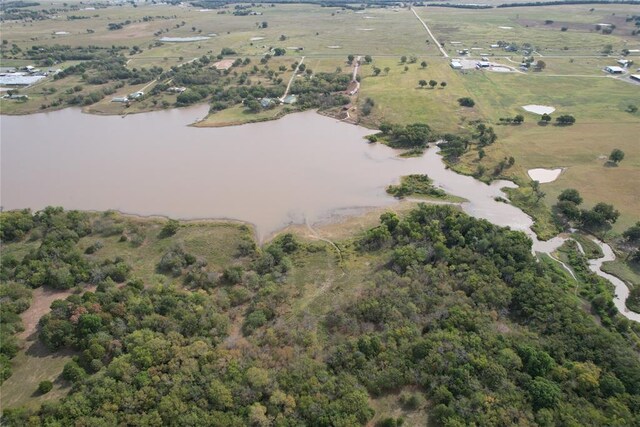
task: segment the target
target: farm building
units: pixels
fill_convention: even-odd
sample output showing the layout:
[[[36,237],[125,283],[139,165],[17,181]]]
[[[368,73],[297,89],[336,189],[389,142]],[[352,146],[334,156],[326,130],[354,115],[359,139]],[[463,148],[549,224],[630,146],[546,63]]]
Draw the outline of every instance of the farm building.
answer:
[[[129,102],[129,99],[126,97],[114,97],[111,102],[125,103]]]
[[[27,75],[23,73],[5,73],[0,75],[0,85],[7,86],[29,86],[47,77],[46,76],[40,75]]]
[[[297,103],[297,96],[295,95],[288,95],[288,96],[284,98],[282,102],[285,104],[294,104],[296,101]]]
[[[271,107],[274,103],[275,102],[273,99],[264,97],[260,101],[260,103],[263,108],[267,108]]]
[[[128,97],[129,99],[134,100],[139,98],[143,96],[144,94],[144,92],[142,91],[136,91],[138,92],[131,93]]]
[[[640,74],[634,74],[630,76],[631,79],[636,81],[640,82]]]
[[[622,74],[624,71],[624,69],[618,66],[608,66],[604,68],[604,72],[605,71],[611,74]]]
[[[491,65],[489,61],[479,61],[478,63],[477,61],[477,66],[481,68],[487,68]]]
[[[463,66],[460,62],[456,61],[452,61],[450,64],[451,68],[456,69],[462,69],[463,67]]]
[[[186,87],[171,87],[167,89],[168,92],[177,93],[182,93],[186,91]]]
[[[633,61],[625,59],[620,59],[616,61],[621,67],[627,67],[633,63]]]

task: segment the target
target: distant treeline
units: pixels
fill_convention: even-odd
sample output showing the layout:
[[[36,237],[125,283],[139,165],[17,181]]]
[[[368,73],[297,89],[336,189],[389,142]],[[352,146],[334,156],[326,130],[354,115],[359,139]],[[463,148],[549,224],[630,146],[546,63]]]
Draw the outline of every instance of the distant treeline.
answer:
[[[20,0],[17,1],[13,1],[5,2],[0,3],[0,10],[4,10],[16,8],[24,8],[29,7],[38,6],[41,4],[37,2],[22,1]]]
[[[273,1],[261,0],[250,2],[252,3],[281,4],[310,4],[319,5],[323,7],[338,7],[356,10],[364,9],[364,6],[354,6],[353,3],[346,0],[332,0],[328,1],[324,0],[277,0]],[[215,8],[219,8],[232,3],[236,4],[238,2],[232,2],[225,0],[199,0],[191,2],[191,6],[214,9]],[[362,5],[380,5],[385,6],[402,5],[402,3],[394,0],[366,0],[359,3]]]
[[[497,6],[497,8],[518,7],[546,6],[562,5],[585,4],[621,4],[640,5],[640,0],[568,0],[566,1],[557,1],[537,2],[515,3],[508,3],[502,4]]]
[[[440,3],[430,3],[425,6],[438,7],[460,8],[463,9],[489,9],[493,8],[493,6],[485,4],[460,4]]]

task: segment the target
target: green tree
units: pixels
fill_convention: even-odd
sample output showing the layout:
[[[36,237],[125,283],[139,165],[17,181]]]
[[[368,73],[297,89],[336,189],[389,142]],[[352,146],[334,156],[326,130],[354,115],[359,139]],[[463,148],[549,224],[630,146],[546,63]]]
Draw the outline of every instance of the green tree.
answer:
[[[86,373],[83,368],[79,366],[76,362],[72,361],[64,365],[62,374],[63,378],[71,382],[75,382],[79,381],[85,377],[86,377]]]
[[[561,192],[559,196],[557,197],[558,201],[568,201],[573,203],[577,205],[581,204],[583,200],[578,190],[574,189],[566,189]]]
[[[401,56],[400,61],[403,64],[407,62],[407,56],[403,56],[405,55]]]
[[[447,86],[447,82],[443,81],[440,84],[441,88],[443,89]]]
[[[426,61],[422,61],[420,65],[423,69],[427,67],[428,65]]]
[[[373,60],[371,56],[369,55],[365,55],[364,59],[367,64],[370,64],[372,61]]]
[[[557,384],[545,378],[537,377],[532,382],[529,387],[529,392],[531,396],[533,404],[536,409],[547,408],[553,408],[557,403],[563,394]]]
[[[625,154],[622,150],[618,149],[614,149],[610,154],[609,159],[610,162],[612,162],[617,165],[619,163],[624,159]]]
[[[623,232],[623,236],[628,243],[635,245],[640,244],[640,220],[633,225],[629,228]]]
[[[576,118],[571,115],[562,115],[556,118],[557,125],[566,126],[571,125],[575,123],[575,119]]]
[[[254,99],[249,99],[244,101],[244,103],[248,110],[252,113],[257,113],[261,111],[262,109],[261,103]]]
[[[40,382],[38,388],[39,393],[41,394],[45,394],[52,390],[53,386],[52,382],[48,380],[46,380]]]
[[[600,202],[594,206],[591,210],[585,210],[581,212],[581,219],[582,225],[588,228],[599,229],[608,229],[616,222],[619,216],[619,211],[615,209],[613,205]]]
[[[180,227],[180,225],[179,221],[173,219],[169,219],[165,224],[161,230],[161,234],[160,232],[161,237],[169,237],[175,235],[178,230]]]
[[[429,83],[425,80],[419,80],[419,82],[418,82],[420,87],[423,88]]]
[[[460,106],[469,107],[469,108],[474,106],[475,105],[475,101],[472,99],[468,97],[461,97],[463,98],[459,98],[458,101]]]

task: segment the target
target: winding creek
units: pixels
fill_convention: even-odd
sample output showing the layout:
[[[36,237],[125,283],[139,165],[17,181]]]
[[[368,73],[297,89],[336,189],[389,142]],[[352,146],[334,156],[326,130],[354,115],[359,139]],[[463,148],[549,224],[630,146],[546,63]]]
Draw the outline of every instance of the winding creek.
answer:
[[[368,144],[362,138],[372,131],[309,112],[290,114],[279,120],[224,128],[197,128],[184,126],[206,115],[207,105],[190,108],[132,115],[126,117],[86,115],[75,109],[24,116],[1,116],[0,184],[2,207],[8,209],[29,207],[37,210],[49,205],[59,205],[69,209],[94,210],[112,209],[143,215],[163,215],[184,219],[211,218],[231,218],[254,223],[260,239],[290,224],[314,223],[365,208],[393,205],[396,201],[385,193],[386,186],[399,180],[400,176],[415,173],[427,173],[435,185],[466,200],[460,207],[470,215],[524,232],[533,239],[533,251],[550,254],[566,240],[562,237],[540,242],[531,230],[532,219],[519,209],[494,199],[507,196],[499,189],[516,185],[510,181],[497,181],[489,185],[447,169],[435,148],[418,158],[399,158],[395,151],[385,146]],[[589,264],[592,270],[613,283],[616,289],[615,305],[630,320],[640,321],[640,315],[627,310],[624,303],[629,291],[622,280],[601,271],[601,263],[615,259],[612,249],[603,242],[598,242],[606,256]]]

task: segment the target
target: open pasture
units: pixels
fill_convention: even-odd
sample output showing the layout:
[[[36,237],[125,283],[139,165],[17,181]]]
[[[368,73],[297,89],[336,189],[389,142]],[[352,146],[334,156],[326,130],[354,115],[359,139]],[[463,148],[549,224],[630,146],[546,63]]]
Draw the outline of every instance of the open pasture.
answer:
[[[473,54],[486,53],[497,56],[508,56],[512,54],[502,49],[489,47],[499,41],[521,45],[527,43],[533,46],[536,52],[543,55],[579,56],[588,55],[600,55],[609,44],[616,54],[625,48],[630,50],[640,48],[640,41],[637,36],[632,36],[631,32],[635,29],[633,22],[627,22],[625,17],[633,15],[633,6],[627,5],[578,5],[506,8],[477,10],[434,7],[423,7],[415,9],[431,29],[450,55],[456,55],[458,49],[483,48],[472,52]],[[596,30],[596,24],[614,24],[616,27],[612,34],[606,35]]]

